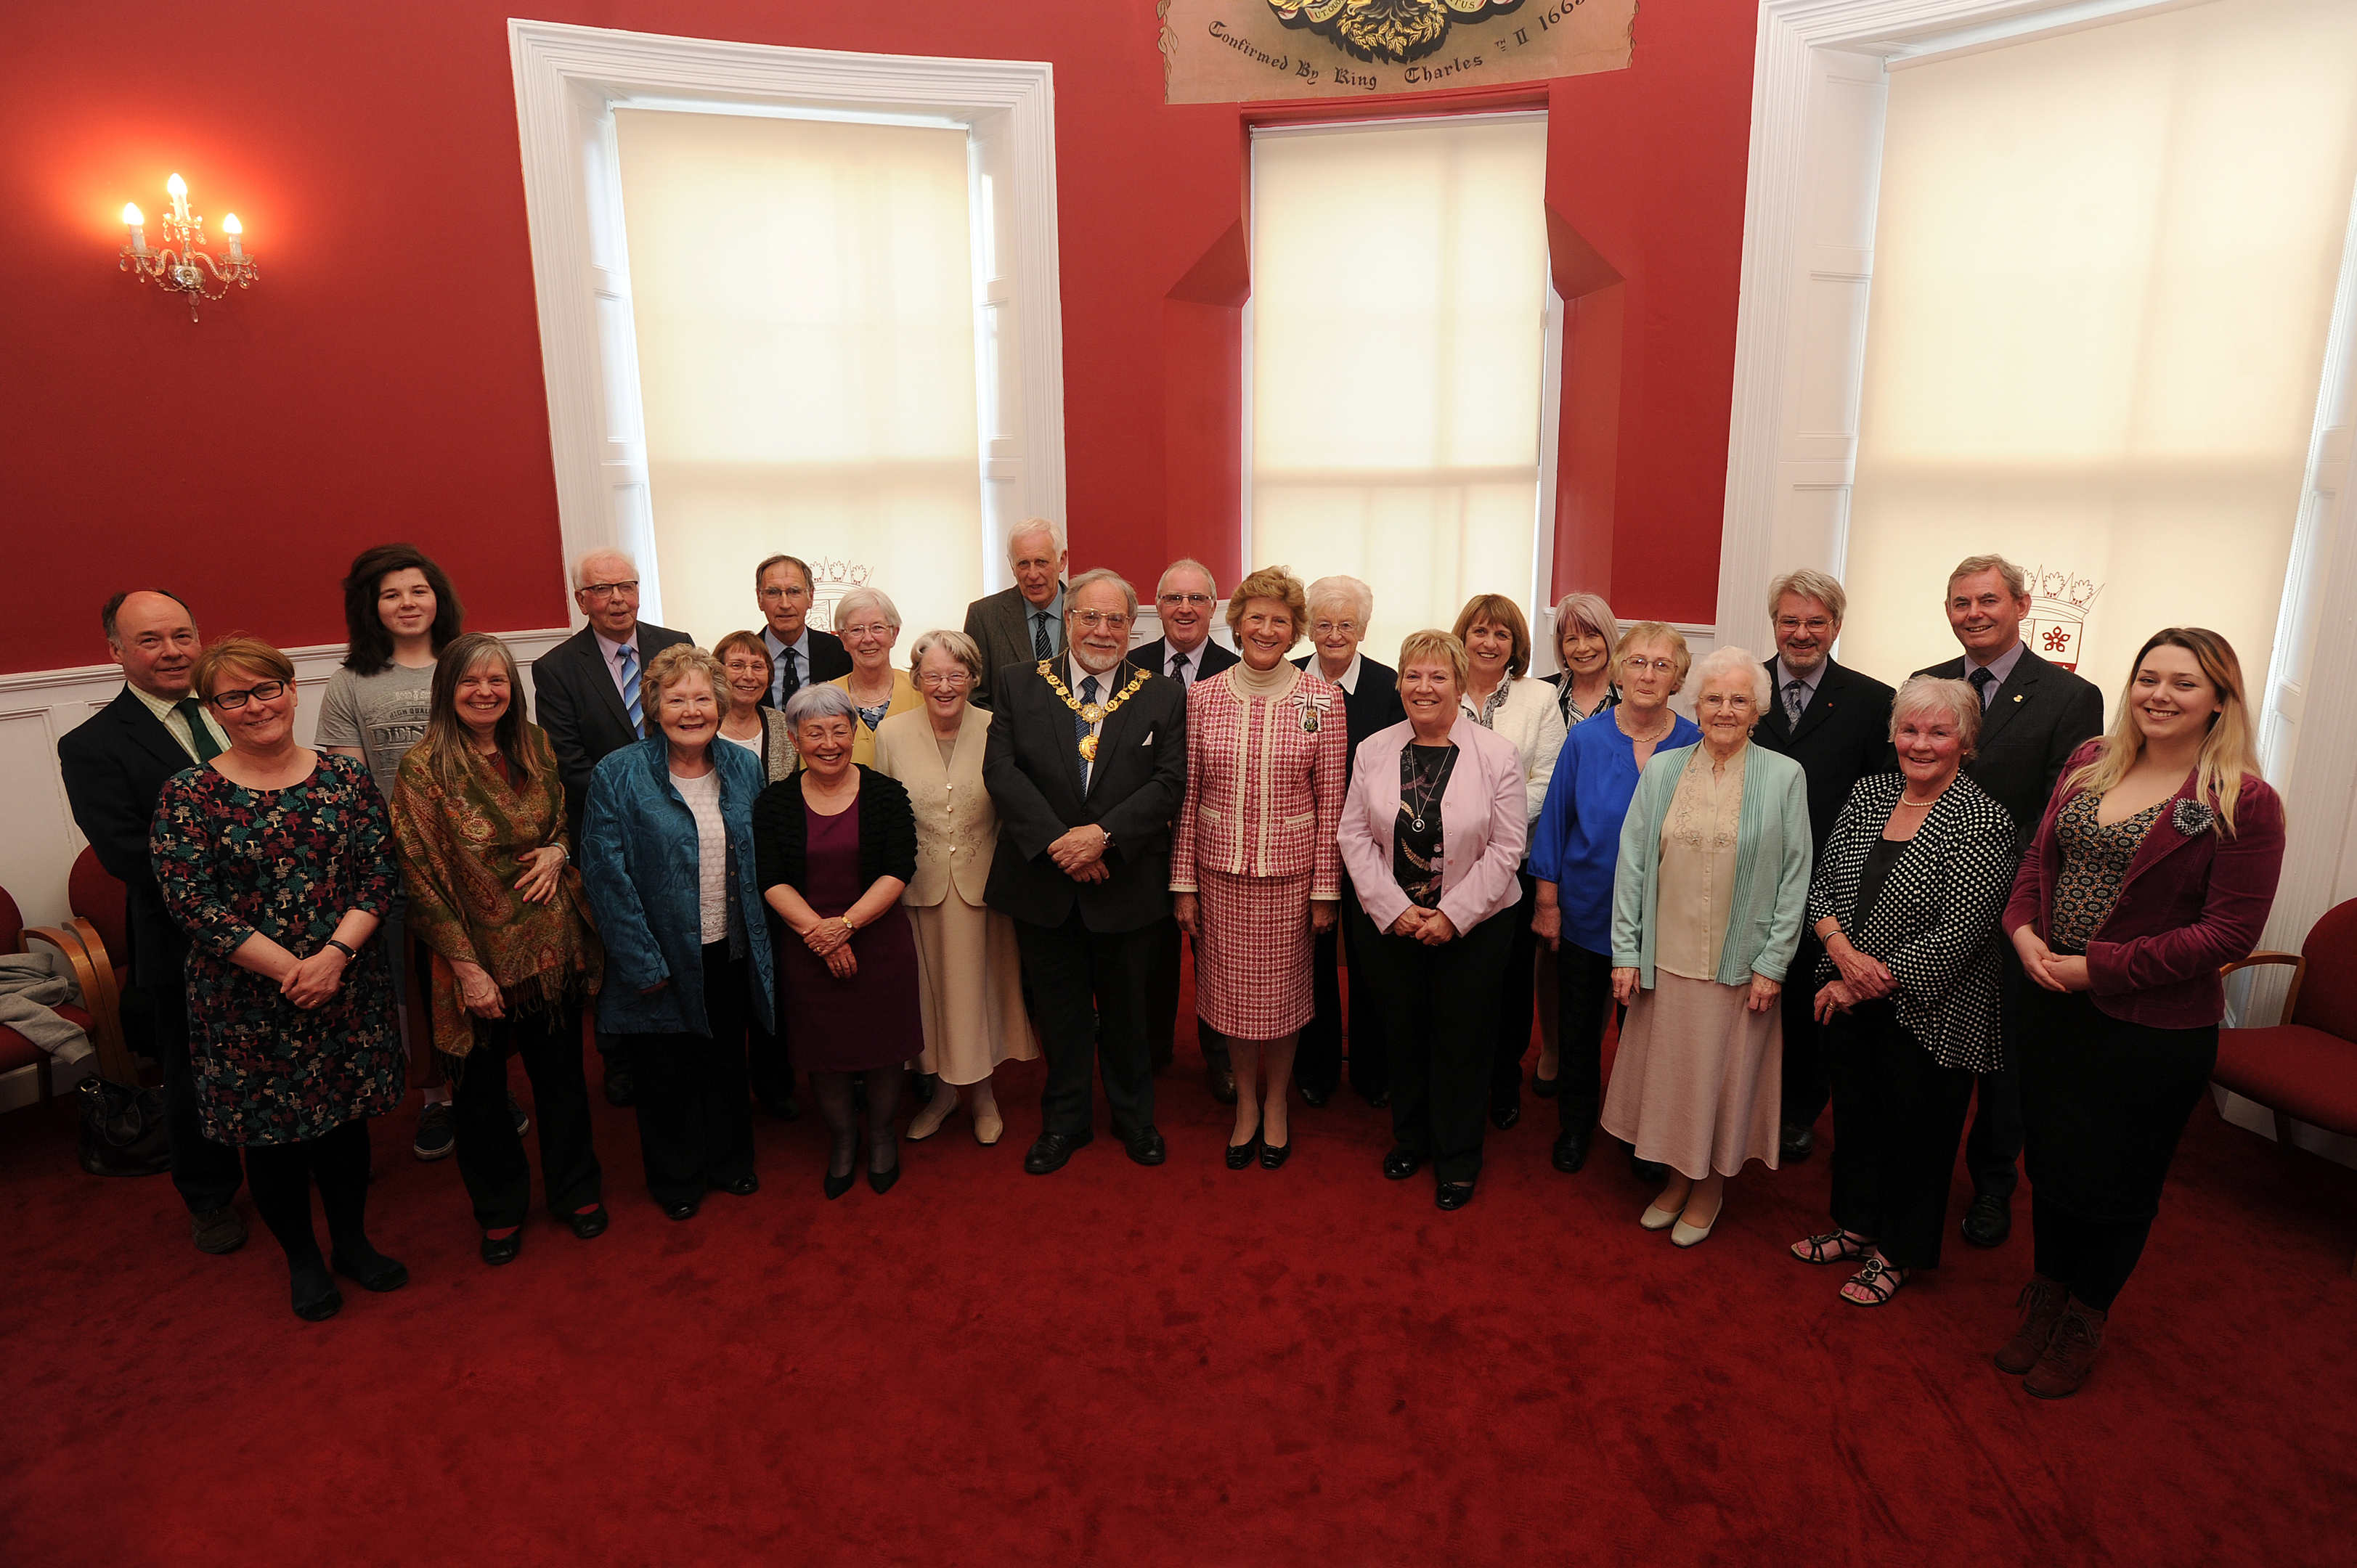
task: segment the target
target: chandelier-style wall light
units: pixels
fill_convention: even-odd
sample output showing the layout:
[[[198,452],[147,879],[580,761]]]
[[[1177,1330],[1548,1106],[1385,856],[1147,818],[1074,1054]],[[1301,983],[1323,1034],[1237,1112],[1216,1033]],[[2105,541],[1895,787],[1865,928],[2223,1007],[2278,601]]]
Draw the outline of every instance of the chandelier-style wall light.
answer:
[[[200,248],[207,243],[202,216],[190,214],[185,181],[176,171],[166,182],[173,210],[160,219],[167,244],[158,252],[147,244],[142,214],[136,204],[125,203],[122,215],[129,239],[119,253],[119,270],[133,272],[142,283],[153,282],[165,290],[181,293],[188,302],[192,322],[198,321],[198,301],[221,299],[231,284],[246,289],[258,278],[258,268],[242,246],[242,226],[233,213],[225,214],[220,226],[228,242],[227,258],[219,262]],[[221,288],[210,291],[205,285],[208,272]]]

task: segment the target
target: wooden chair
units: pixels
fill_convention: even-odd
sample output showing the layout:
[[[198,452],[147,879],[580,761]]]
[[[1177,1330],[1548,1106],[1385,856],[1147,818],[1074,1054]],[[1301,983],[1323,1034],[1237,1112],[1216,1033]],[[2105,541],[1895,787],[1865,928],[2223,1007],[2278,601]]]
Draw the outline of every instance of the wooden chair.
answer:
[[[123,1044],[118,1017],[111,1037],[100,1022],[101,1009],[112,1006],[115,990],[113,971],[92,961],[80,936],[71,929],[54,927],[25,928],[19,906],[5,889],[0,889],[0,952],[27,952],[34,941],[53,947],[65,955],[81,990],[85,1005],[64,1004],[54,1009],[60,1016],[85,1029],[97,1047],[102,1071],[125,1084],[137,1083],[136,1069]],[[46,1102],[55,1092],[49,1056],[16,1030],[0,1026],[0,1085],[18,1085],[30,1077],[38,1101]]]
[[[2298,954],[2263,950],[2225,967],[2222,974],[2260,964],[2289,964],[2294,970],[2279,1021],[2272,1026],[2221,1029],[2214,1082],[2273,1112],[2277,1140],[2284,1151],[2293,1151],[2289,1123],[2295,1120],[2338,1134],[2357,1135],[2357,899],[2330,909],[2311,929]]]

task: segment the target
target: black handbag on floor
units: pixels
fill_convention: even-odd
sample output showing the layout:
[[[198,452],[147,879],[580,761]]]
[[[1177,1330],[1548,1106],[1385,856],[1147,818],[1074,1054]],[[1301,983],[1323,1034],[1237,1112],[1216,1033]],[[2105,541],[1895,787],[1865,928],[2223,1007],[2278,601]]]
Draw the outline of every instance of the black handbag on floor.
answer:
[[[108,1176],[144,1176],[166,1172],[169,1165],[165,1112],[160,1090],[152,1088],[126,1089],[93,1074],[77,1083],[81,1117],[76,1156],[88,1174]]]

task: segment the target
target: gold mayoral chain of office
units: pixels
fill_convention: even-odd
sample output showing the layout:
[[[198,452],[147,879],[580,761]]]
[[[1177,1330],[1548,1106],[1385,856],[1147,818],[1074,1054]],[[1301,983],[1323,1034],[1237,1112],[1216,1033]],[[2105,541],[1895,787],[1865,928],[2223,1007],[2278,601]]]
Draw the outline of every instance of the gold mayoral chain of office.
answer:
[[[1065,705],[1093,728],[1100,725],[1148,680],[1148,672],[1139,669],[1119,693],[1103,703],[1082,703],[1075,697],[1052,668],[1053,660],[1042,660],[1037,668]],[[1092,733],[1080,739],[1076,748],[1082,757],[1092,763],[1097,752],[1098,736]]]

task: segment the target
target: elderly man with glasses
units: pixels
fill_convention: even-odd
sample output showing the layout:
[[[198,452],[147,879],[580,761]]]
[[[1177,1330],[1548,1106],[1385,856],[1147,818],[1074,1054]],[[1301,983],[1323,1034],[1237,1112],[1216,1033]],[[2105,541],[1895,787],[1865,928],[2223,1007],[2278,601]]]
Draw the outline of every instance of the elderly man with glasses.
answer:
[[[1154,1122],[1154,1093],[1146,1022],[1147,978],[1157,935],[1170,918],[1169,825],[1184,793],[1187,703],[1179,684],[1131,663],[1125,656],[1137,606],[1134,589],[1116,574],[1100,569],[1077,575],[1066,590],[1065,653],[1004,669],[983,774],[1001,826],[985,896],[990,907],[1012,917],[1048,1061],[1041,1134],[1026,1157],[1027,1172],[1049,1175],[1092,1138],[1090,1071],[1100,1053],[1114,1131],[1136,1164],[1161,1165],[1168,1152]]]
[[[1212,628],[1222,606],[1211,571],[1198,560],[1182,559],[1168,565],[1157,585],[1156,610],[1164,635],[1131,650],[1131,661],[1167,677],[1184,690],[1238,663],[1238,655],[1211,639]],[[1181,979],[1181,933],[1174,918],[1157,935],[1147,993],[1147,1026],[1153,1065],[1157,1072],[1175,1060],[1175,1029]],[[1233,1104],[1237,1097],[1227,1040],[1198,1016],[1197,1030],[1209,1090],[1219,1103]]]
[[[652,733],[642,709],[641,677],[650,661],[666,648],[694,644],[693,636],[639,619],[639,572],[633,558],[618,550],[598,547],[579,556],[573,570],[576,603],[588,624],[533,662],[534,713],[554,752],[566,800],[571,843],[578,843],[591,774],[601,759]],[[620,1039],[600,1032],[597,1044],[605,1059],[604,1093],[613,1105],[632,1104],[636,1085]]]

